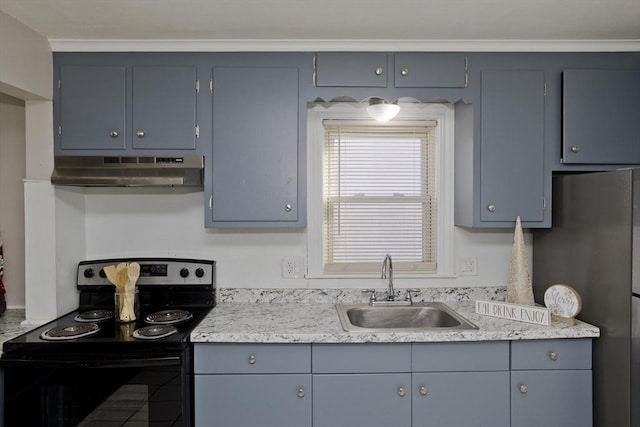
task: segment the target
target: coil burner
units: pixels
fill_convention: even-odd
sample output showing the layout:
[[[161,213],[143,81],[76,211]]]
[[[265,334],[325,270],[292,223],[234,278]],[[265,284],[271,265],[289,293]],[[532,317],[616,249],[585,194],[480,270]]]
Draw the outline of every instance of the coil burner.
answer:
[[[95,334],[100,331],[100,326],[94,323],[81,323],[75,324],[54,327],[44,332],[40,335],[40,339],[53,341],[60,340],[70,340],[88,336]]]
[[[151,340],[163,338],[175,334],[178,330],[174,326],[168,325],[153,325],[138,329],[133,332],[133,337],[139,339],[147,340]]]
[[[77,314],[74,318],[75,321],[80,322],[102,322],[112,318],[113,316],[113,311],[107,310],[102,310],[99,309],[87,311]]]
[[[189,320],[194,316],[189,311],[177,309],[166,310],[157,312],[150,314],[145,317],[145,322],[155,325],[168,325],[180,323]]]

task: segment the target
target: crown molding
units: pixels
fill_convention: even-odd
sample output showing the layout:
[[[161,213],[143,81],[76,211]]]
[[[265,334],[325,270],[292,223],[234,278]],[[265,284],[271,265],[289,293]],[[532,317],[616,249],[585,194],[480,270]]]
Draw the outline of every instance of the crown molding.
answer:
[[[258,52],[307,52],[330,51],[391,51],[395,52],[410,51],[436,52],[440,51],[483,52],[623,52],[640,51],[640,40],[340,40],[244,39],[225,40],[221,39],[202,40],[198,39],[147,40],[138,39],[50,39],[51,50],[55,52]]]

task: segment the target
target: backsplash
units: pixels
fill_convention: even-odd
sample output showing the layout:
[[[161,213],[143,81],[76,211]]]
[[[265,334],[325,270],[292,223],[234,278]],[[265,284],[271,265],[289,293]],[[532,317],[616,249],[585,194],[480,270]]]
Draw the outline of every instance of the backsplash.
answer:
[[[218,303],[315,303],[319,304],[326,303],[338,303],[367,302],[367,297],[361,290],[351,289],[267,289],[245,288],[218,288],[217,293]],[[443,302],[481,300],[504,300],[506,295],[506,287],[463,287],[443,288],[421,288],[413,293],[413,300],[423,302],[439,301]]]

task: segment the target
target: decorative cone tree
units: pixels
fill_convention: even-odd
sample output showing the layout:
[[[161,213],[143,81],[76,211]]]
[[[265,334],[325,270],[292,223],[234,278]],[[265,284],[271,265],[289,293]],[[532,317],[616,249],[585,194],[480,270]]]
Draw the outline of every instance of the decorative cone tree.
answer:
[[[528,263],[526,254],[523,233],[520,218],[518,215],[516,222],[511,261],[509,279],[507,290],[506,302],[511,303],[525,305],[535,305],[532,286],[528,269]]]

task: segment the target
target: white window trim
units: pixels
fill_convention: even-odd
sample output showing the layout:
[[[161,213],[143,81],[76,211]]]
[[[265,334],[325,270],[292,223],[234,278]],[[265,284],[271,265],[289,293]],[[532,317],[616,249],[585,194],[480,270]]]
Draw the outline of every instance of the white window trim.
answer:
[[[322,186],[323,172],[322,168],[324,133],[323,120],[359,120],[370,119],[366,112],[366,103],[339,103],[325,104],[316,104],[307,110],[307,197],[308,215],[307,238],[307,279],[334,278],[359,278],[380,277],[380,272],[364,273],[325,273],[323,267],[322,237],[323,229],[323,205]],[[441,103],[434,104],[402,103],[400,112],[394,120],[438,120],[439,145],[436,149],[439,170],[436,171],[438,193],[437,272],[408,272],[394,271],[394,276],[425,278],[445,278],[455,277],[454,258],[454,105]]]

